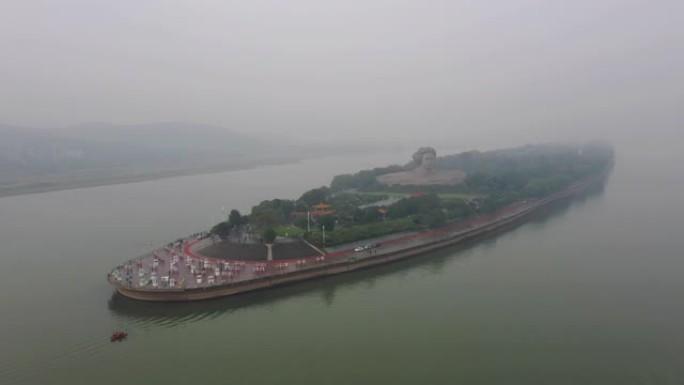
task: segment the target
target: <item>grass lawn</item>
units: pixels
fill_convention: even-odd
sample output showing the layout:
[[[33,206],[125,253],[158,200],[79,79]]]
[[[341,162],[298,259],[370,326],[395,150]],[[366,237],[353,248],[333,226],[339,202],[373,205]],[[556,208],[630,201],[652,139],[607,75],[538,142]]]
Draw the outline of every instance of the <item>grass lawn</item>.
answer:
[[[294,226],[279,226],[274,229],[277,235],[283,237],[296,237],[301,235],[305,233],[305,230],[299,228]]]
[[[454,193],[441,193],[437,195],[442,199],[445,200],[467,199],[465,198],[472,199],[480,196],[476,194]]]
[[[370,191],[366,192],[357,192],[361,195],[376,196],[386,196],[391,197],[402,198],[409,197],[410,193],[395,192],[375,191]],[[475,194],[453,193],[440,193],[438,195],[440,199],[447,200],[466,199],[465,198],[471,199],[479,196]]]
[[[358,192],[357,194],[361,195],[370,196],[382,196],[393,197],[402,198],[407,197],[411,194],[407,193],[397,192],[374,191],[365,191],[363,192]]]

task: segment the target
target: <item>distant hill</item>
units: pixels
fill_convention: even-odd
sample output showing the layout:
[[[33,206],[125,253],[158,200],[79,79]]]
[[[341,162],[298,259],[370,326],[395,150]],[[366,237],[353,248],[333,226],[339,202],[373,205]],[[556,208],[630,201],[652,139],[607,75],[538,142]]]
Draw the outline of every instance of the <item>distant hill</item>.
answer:
[[[22,145],[45,135],[41,132],[33,128],[0,124],[0,148],[3,148],[16,145]]]
[[[281,140],[255,137],[219,127],[196,124],[171,122],[133,125],[117,125],[102,123],[91,123],[68,127],[41,129],[0,124],[0,195],[7,195],[136,180],[141,180],[185,174],[243,168],[257,165],[297,159],[350,150],[331,146],[305,146]]]
[[[62,137],[87,140],[92,142],[132,146],[153,151],[167,151],[165,150],[200,152],[233,152],[248,153],[252,151],[260,151],[261,147],[275,145],[271,141],[261,138],[254,137],[223,128],[214,126],[177,122],[160,123],[129,125],[117,125],[102,123],[89,123],[76,126],[61,128],[53,131]]]

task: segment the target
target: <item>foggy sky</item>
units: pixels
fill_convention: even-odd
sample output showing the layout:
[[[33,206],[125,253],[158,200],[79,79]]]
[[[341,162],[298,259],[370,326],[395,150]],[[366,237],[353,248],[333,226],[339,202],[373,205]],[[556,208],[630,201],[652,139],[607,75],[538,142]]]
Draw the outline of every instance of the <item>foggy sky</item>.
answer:
[[[682,0],[490,0],[412,1],[352,0],[340,1],[306,0],[193,1],[145,0],[100,1],[90,0],[5,0],[0,3],[0,123],[48,127],[94,121],[129,124],[163,121],[183,121],[216,125],[257,134],[277,133],[308,140],[382,139],[465,142],[486,139],[504,142],[535,142],[559,139],[611,139],[617,136],[633,138],[675,135],[682,122],[684,11]]]

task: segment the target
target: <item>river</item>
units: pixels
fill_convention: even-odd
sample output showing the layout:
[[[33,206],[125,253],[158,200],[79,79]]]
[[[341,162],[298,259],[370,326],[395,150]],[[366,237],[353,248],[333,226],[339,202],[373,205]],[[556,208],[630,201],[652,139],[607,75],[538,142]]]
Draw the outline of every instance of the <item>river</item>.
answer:
[[[265,198],[295,198],[308,189],[328,184],[333,174],[404,161],[408,153],[341,156],[247,170],[0,198],[0,310],[0,384],[185,384],[189,383],[280,384],[602,384],[684,384],[684,300],[684,257],[682,173],[674,171],[682,156],[673,151],[648,153],[618,146],[616,166],[604,188],[540,213],[527,223],[503,233],[463,245],[373,269],[229,298],[189,304],[156,304],[135,302],[115,295],[104,276],[115,265],[183,235],[206,229],[221,217],[221,207],[246,210]],[[126,330],[130,337],[123,343],[110,343],[108,337],[114,330]]]

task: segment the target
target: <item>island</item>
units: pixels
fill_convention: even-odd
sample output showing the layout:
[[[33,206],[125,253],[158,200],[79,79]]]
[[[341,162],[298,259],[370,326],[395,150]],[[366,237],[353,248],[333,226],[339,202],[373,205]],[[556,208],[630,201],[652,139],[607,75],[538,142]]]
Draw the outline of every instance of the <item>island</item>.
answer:
[[[394,165],[335,176],[330,184],[306,191],[297,199],[276,199],[262,201],[245,214],[233,209],[225,220],[209,229],[172,242],[121,264],[107,274],[107,279],[121,295],[144,301],[193,301],[220,297],[348,272],[420,255],[522,223],[533,213],[555,202],[582,194],[604,183],[612,169],[614,156],[612,147],[604,144],[541,144],[484,152],[472,151],[438,157],[434,147],[420,147],[406,165]]]

